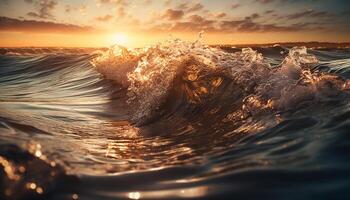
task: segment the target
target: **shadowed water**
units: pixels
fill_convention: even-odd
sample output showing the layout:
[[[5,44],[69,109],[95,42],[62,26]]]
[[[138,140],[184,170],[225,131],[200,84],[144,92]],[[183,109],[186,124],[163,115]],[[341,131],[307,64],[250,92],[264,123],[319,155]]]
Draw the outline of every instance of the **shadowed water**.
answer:
[[[308,49],[300,47],[288,48],[282,46],[249,48],[213,48],[197,42],[192,43],[175,40],[147,48],[131,50],[116,46],[110,49],[3,49],[0,58],[0,164],[2,179],[2,197],[10,199],[46,198],[51,199],[114,199],[239,198],[330,199],[346,199],[350,190],[349,152],[350,108],[349,99],[350,51],[346,49]]]

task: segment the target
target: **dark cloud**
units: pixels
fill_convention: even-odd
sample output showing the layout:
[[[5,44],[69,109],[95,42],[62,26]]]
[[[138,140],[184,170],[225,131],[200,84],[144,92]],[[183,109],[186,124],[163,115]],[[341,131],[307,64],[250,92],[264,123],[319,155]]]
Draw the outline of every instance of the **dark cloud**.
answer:
[[[350,15],[350,11],[344,11],[340,13],[343,15]]]
[[[192,15],[188,17],[189,20],[196,23],[199,23],[205,20],[202,16],[196,15]]]
[[[317,23],[306,23],[287,25],[279,25],[272,23],[266,23],[268,24],[254,22],[251,18],[247,17],[243,20],[227,21],[223,21],[221,24],[221,31],[230,32],[292,32],[305,30],[310,29],[311,26],[317,25]]]
[[[214,25],[215,21],[213,20],[208,20],[204,18],[201,16],[195,14],[186,18],[186,21],[175,21],[172,23],[164,23],[156,25],[151,28],[152,31],[159,31],[164,32],[162,31],[173,32],[198,32],[203,30],[206,31],[215,31]]]
[[[310,9],[308,10],[303,11],[290,14],[285,16],[286,18],[291,19],[296,19],[306,17],[326,17],[331,16],[328,12],[324,11],[317,11]]]
[[[310,16],[315,17],[328,17],[332,15],[325,11],[321,11],[319,12],[315,12],[310,15]]]
[[[29,12],[28,11],[27,16],[34,17],[38,17],[39,19],[39,15],[37,13],[33,12]]]
[[[35,12],[28,12],[27,15],[28,16],[36,18],[49,19],[55,18],[54,17],[52,13],[57,5],[57,2],[53,0],[31,0],[26,0],[26,2],[31,3],[33,3],[37,9]]]
[[[268,10],[263,13],[267,14],[275,13],[275,10]]]
[[[319,30],[323,28],[317,23],[298,23],[287,25],[280,25],[273,23],[266,23],[256,22],[255,19],[262,17],[256,13],[246,17],[241,20],[222,20],[224,21],[216,20],[208,20],[201,16],[197,15],[192,15],[186,18],[186,21],[179,21],[172,23],[168,23],[155,26],[152,30],[164,31],[187,32],[197,32],[203,30],[209,32],[215,32],[228,33],[235,32],[248,33],[255,32],[259,33],[274,32],[293,32],[305,30]]]
[[[203,27],[206,26],[211,26],[213,25],[215,21],[213,20],[208,20],[202,17],[203,16],[195,15],[191,15],[189,18],[190,22],[196,24],[197,24]]]
[[[3,17],[0,17],[0,31],[17,32],[28,32],[49,33],[60,33],[65,34],[65,33],[69,34],[76,33],[84,33],[93,32],[94,30],[93,28],[89,27],[77,26],[79,25],[66,24],[50,22],[39,21],[33,20],[22,20],[11,18],[5,17],[1,16]]]
[[[266,4],[274,2],[274,0],[254,0],[257,2],[264,4]]]
[[[96,17],[95,19],[99,21],[104,22],[110,21],[113,17],[114,16],[110,15],[106,14],[108,15],[100,16]]]
[[[218,14],[217,13],[216,18],[222,18],[227,16],[227,14],[223,12],[222,12]]]
[[[300,2],[304,1],[302,2],[308,1],[315,2],[320,0],[256,0],[254,1],[262,4],[269,4],[274,2],[287,3],[293,3]]]
[[[245,18],[248,19],[256,19],[260,17],[261,16],[257,13],[253,13],[253,14]]]
[[[308,30],[328,30],[327,25],[316,22],[292,23],[280,23],[282,24],[268,22],[264,18],[265,14],[270,14],[274,15],[276,11],[274,10],[268,10],[262,13],[254,13],[238,20],[227,20],[230,19],[227,13],[222,12],[215,15],[206,15],[206,17],[196,14],[191,15],[185,18],[184,16],[187,16],[183,10],[178,10],[168,9],[163,16],[163,18],[168,19],[169,23],[157,24],[153,26],[152,30],[165,31],[193,32],[197,32],[203,30],[209,32],[229,33],[234,32],[249,33],[256,32],[260,33],[271,32],[294,32]],[[329,15],[327,12],[319,11],[309,10],[306,12],[299,12],[298,15],[305,16],[317,17]],[[288,18],[296,18],[291,13]],[[286,18],[286,16],[278,16],[281,18]]]
[[[165,13],[162,17],[169,20],[177,20],[181,19],[184,15],[184,11],[180,10],[167,9],[165,12]]]

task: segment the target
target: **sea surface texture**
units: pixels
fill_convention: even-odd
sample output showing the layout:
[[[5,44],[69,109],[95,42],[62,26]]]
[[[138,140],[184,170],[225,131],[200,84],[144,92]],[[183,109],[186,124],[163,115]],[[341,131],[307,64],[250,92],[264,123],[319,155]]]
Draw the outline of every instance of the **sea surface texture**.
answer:
[[[174,39],[145,48],[129,49],[119,46],[114,46],[108,49],[50,48],[2,48],[0,52],[0,199],[33,199],[38,198],[59,200],[70,199],[98,200],[121,199],[252,199],[350,199],[350,52],[349,48],[287,47],[280,45],[246,48],[206,46],[199,41],[189,42]]]

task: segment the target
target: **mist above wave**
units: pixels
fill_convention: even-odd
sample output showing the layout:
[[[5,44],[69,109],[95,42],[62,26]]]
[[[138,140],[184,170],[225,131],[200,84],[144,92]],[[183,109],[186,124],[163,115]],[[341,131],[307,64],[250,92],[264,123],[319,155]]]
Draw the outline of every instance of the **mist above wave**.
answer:
[[[277,67],[272,67],[266,58],[261,54],[250,48],[243,48],[241,52],[230,53],[218,48],[214,48],[203,44],[199,41],[191,42],[174,39],[149,47],[141,49],[129,49],[119,46],[114,46],[93,60],[93,64],[99,72],[109,79],[127,88],[128,102],[135,111],[131,120],[141,125],[161,112],[162,106],[170,98],[179,98],[185,96],[186,103],[194,105],[204,103],[209,99],[214,99],[223,92],[220,88],[224,82],[231,82],[231,88],[224,88],[232,94],[232,101],[239,105],[240,109],[234,110],[226,118],[230,120],[240,119],[268,112],[276,113],[291,109],[309,102],[316,102],[323,101],[343,93],[350,88],[350,82],[332,74],[318,72],[312,69],[319,63],[316,56],[308,53],[306,47],[295,47],[290,49],[288,54]]]

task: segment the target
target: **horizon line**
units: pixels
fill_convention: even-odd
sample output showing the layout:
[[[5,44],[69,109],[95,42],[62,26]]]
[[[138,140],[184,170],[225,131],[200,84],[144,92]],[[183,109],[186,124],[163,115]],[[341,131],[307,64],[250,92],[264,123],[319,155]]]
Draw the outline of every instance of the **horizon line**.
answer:
[[[310,44],[315,43],[319,44],[338,45],[350,45],[350,41],[339,42],[323,41],[298,41],[292,42],[288,41],[290,42],[278,42],[258,43],[237,43],[217,44],[208,44],[206,45],[213,46],[249,46],[268,45],[276,45],[280,44],[284,45],[293,44]],[[117,44],[112,44],[109,46],[39,46],[41,45],[35,46],[1,46],[0,44],[0,48],[111,48],[109,47]],[[141,47],[133,47],[136,48],[143,48]],[[129,47],[125,46],[123,46],[127,48]],[[144,45],[147,46],[151,46],[149,45]]]

